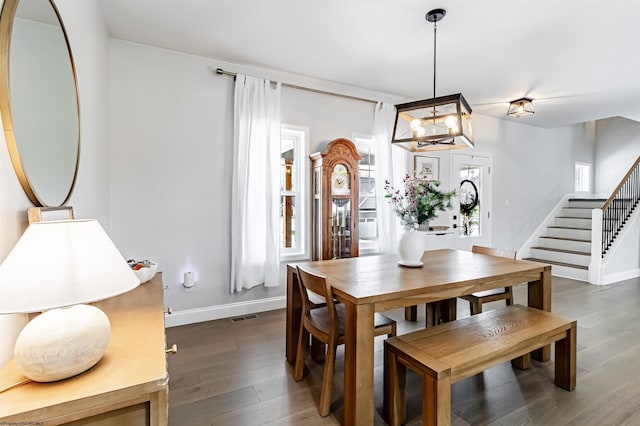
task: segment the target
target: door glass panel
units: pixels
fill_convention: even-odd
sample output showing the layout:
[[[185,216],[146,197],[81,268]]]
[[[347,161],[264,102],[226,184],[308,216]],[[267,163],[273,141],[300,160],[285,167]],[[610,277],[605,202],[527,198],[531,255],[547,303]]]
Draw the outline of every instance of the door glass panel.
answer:
[[[461,237],[476,237],[481,235],[481,223],[480,218],[482,207],[480,203],[481,186],[482,166],[469,164],[461,164],[459,168],[459,177],[460,181],[459,192],[460,211],[459,224]]]

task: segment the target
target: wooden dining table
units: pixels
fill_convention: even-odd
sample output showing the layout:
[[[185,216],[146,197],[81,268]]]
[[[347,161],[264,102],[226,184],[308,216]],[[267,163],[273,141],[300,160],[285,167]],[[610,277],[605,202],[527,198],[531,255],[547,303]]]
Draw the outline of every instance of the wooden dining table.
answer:
[[[441,250],[425,251],[422,259],[423,267],[413,268],[399,266],[397,255],[382,255],[296,263],[287,266],[286,349],[286,359],[291,364],[295,363],[297,341],[301,322],[302,303],[297,277],[297,264],[312,272],[325,276],[332,287],[336,299],[345,304],[344,406],[344,423],[348,425],[374,425],[373,383],[374,371],[374,345],[373,322],[374,313],[436,301],[453,300],[459,296],[485,290],[528,282],[528,306],[551,312],[551,266],[543,263],[497,257],[457,250]],[[530,355],[536,360],[545,361],[550,359],[550,346],[535,351]]]

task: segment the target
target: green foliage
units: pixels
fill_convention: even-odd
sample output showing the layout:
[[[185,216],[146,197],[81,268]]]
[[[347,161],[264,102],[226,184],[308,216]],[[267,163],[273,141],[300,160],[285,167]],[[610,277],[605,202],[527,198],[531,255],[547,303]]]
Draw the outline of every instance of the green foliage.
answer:
[[[403,179],[404,187],[404,191],[397,190],[391,186],[389,181],[385,181],[386,198],[388,198],[396,213],[401,219],[401,223],[406,230],[413,231],[418,229],[419,225],[436,218],[439,212],[449,210],[453,208],[451,200],[456,194],[455,190],[447,192],[439,189],[440,185],[440,181],[429,181],[424,173],[412,176],[408,175]]]

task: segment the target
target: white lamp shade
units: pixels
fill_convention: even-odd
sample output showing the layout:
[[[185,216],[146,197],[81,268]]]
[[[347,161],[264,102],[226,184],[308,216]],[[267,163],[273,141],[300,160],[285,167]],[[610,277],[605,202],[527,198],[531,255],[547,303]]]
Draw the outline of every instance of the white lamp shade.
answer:
[[[59,307],[92,302],[116,296],[131,290],[139,285],[139,281],[120,253],[101,226],[96,220],[70,220],[31,223],[0,267],[0,313],[18,313],[37,312]]]

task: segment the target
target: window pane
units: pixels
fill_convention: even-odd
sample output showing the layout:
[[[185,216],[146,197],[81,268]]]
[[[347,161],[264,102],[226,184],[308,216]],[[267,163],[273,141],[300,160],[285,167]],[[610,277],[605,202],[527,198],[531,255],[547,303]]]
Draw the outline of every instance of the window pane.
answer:
[[[296,172],[297,139],[283,136],[281,140],[280,177],[281,198],[280,215],[280,226],[281,242],[280,247],[283,249],[290,249],[295,248],[299,245],[296,236],[296,227],[295,223],[296,213],[295,197],[298,192]]]
[[[582,163],[575,163],[575,192],[590,192],[590,164]]]
[[[356,143],[359,153],[363,157],[358,166],[359,178],[359,245],[361,253],[378,253],[378,245],[376,201],[376,180],[375,153],[373,147],[372,140],[368,139],[360,139],[356,138]]]
[[[297,183],[295,182],[294,163],[294,145],[292,140],[283,139],[281,146],[281,191],[292,191],[294,187]]]
[[[303,207],[307,198],[306,177],[306,142],[308,138],[308,129],[300,126],[282,125],[281,130],[280,160],[280,215],[279,220],[280,230],[280,254],[283,259],[304,258],[308,249],[306,232],[308,220]]]
[[[295,237],[296,233],[295,210],[295,196],[281,196],[280,211],[281,247],[286,248],[296,248],[296,239]]]

